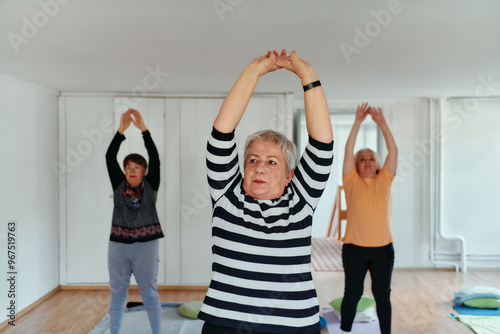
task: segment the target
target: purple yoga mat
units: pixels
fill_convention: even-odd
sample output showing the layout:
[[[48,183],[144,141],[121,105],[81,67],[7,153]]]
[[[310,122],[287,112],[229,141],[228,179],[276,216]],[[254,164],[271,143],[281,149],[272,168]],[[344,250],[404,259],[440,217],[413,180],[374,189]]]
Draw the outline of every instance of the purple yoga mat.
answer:
[[[353,323],[351,334],[379,334],[380,332],[379,323],[378,319],[367,323]],[[333,308],[323,308],[323,316],[327,321],[327,328],[329,334],[337,334],[341,333],[340,326],[340,321],[337,317],[333,311]]]

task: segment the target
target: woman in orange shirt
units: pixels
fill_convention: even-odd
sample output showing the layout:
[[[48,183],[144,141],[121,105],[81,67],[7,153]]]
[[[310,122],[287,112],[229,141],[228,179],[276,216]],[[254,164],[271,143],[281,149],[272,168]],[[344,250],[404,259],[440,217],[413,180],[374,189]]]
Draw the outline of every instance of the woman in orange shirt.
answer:
[[[391,279],[394,262],[394,251],[390,224],[391,206],[391,185],[396,172],[398,149],[380,108],[378,110],[365,103],[357,107],[356,117],[346,145],[343,169],[343,181],[348,209],[346,230],[343,242],[342,254],[345,276],[345,285],[344,296],[341,308],[341,328],[344,333],[350,333],[356,312],[357,304],[363,294],[364,282],[366,273],[369,269],[372,281],[372,290],[376,303],[376,308],[382,334],[391,333],[391,310],[390,293]],[[375,152],[369,149],[363,149],[354,154],[355,143],[361,124],[369,114],[374,122],[379,126],[389,151],[383,166]]]

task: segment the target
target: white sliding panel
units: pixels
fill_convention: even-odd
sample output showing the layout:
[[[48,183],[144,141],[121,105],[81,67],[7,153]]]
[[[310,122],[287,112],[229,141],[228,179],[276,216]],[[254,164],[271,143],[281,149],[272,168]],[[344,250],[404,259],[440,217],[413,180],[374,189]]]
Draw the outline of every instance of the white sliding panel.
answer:
[[[62,280],[61,284],[108,283],[107,258],[107,252],[113,203],[110,197],[111,189],[105,162],[105,153],[114,134],[113,121],[113,97],[72,97],[68,96],[63,98],[66,114],[65,134],[66,139],[65,156],[60,158],[67,165],[66,178],[66,187],[67,191],[66,204],[66,227],[65,231],[66,249],[66,281]]]
[[[164,187],[166,193],[165,204],[165,218],[162,222],[162,226],[165,236],[165,255],[166,277],[165,285],[181,285],[181,274],[180,228],[181,224],[180,213],[180,191],[182,182],[180,178],[181,171],[180,154],[181,150],[180,141],[180,109],[181,99],[175,98],[168,98],[164,100],[165,112],[165,118],[164,153],[165,159],[161,161],[162,165],[162,187]]]

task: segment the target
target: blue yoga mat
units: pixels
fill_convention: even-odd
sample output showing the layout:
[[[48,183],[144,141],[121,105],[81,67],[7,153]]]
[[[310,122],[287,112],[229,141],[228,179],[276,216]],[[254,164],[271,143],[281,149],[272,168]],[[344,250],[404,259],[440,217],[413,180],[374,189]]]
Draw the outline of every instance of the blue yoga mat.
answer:
[[[494,309],[490,309],[474,308],[463,305],[454,305],[453,308],[458,312],[463,315],[484,316],[500,316],[500,308]]]

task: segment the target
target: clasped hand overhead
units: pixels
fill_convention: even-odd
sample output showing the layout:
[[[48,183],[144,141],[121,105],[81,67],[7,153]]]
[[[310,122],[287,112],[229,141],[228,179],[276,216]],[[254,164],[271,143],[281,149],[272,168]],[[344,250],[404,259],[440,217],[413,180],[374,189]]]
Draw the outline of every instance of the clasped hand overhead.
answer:
[[[141,114],[136,110],[131,108],[121,115],[120,124],[118,131],[121,135],[132,123],[143,132],[147,130],[143,119]]]
[[[382,112],[381,108],[376,108],[368,105],[368,103],[363,103],[357,107],[356,116],[356,121],[362,122],[367,116],[367,115],[371,115],[372,118],[375,123],[379,126],[386,123],[386,121],[382,113]]]
[[[280,55],[276,50],[268,51],[266,55],[254,59],[251,64],[254,65],[260,76],[283,68],[295,73],[300,79],[306,81],[306,83],[310,83],[312,81],[317,80],[317,76],[312,66],[307,62],[301,59],[297,56],[296,51],[292,51],[288,56],[285,48],[283,49]]]

